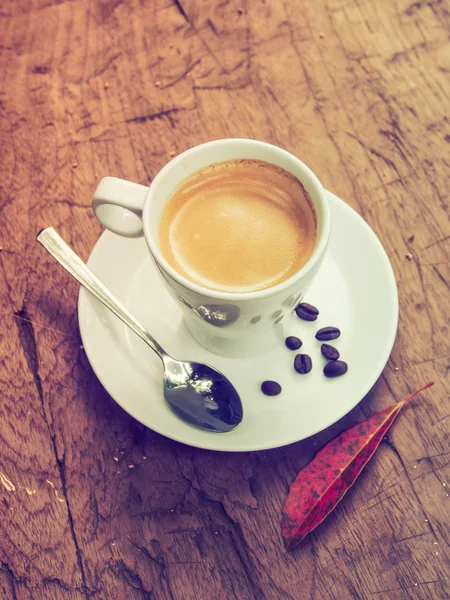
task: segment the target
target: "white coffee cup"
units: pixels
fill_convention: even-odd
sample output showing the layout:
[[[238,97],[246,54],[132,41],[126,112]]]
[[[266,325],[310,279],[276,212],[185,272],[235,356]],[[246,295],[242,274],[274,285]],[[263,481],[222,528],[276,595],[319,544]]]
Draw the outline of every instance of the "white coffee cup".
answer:
[[[307,166],[290,153],[277,147],[263,142],[246,139],[225,139],[210,142],[194,147],[171,160],[157,175],[149,187],[112,177],[103,177],[95,191],[92,202],[96,217],[106,228],[119,235],[130,237],[144,236],[152,257],[167,285],[183,312],[186,324],[193,337],[210,351],[227,356],[237,357],[263,353],[276,343],[283,340],[283,319],[304,296],[313,279],[317,273],[325,255],[331,229],[330,212],[325,192],[317,178]],[[317,217],[317,230],[315,247],[309,260],[301,269],[288,279],[272,287],[259,291],[244,293],[233,293],[213,290],[200,286],[181,275],[164,259],[159,244],[159,227],[162,210],[177,186],[188,176],[199,169],[218,162],[233,159],[249,159],[262,160],[285,169],[299,179],[310,196]]]

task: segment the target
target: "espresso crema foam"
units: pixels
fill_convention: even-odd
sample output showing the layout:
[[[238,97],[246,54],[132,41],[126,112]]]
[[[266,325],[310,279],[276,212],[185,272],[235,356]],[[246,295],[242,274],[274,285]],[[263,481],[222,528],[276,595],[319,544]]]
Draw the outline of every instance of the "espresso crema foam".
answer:
[[[176,189],[163,210],[160,223],[159,238],[161,250],[168,263],[179,273],[195,283],[214,290],[239,293],[261,290],[271,287],[291,277],[308,261],[314,248],[316,237],[316,216],[309,197],[300,181],[283,169],[262,161],[241,159],[221,162],[203,169],[187,177]]]

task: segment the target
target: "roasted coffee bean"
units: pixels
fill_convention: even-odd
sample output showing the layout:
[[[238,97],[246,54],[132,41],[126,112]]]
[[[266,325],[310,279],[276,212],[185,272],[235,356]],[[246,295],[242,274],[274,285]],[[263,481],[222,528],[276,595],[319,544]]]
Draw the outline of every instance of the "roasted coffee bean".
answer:
[[[320,341],[326,341],[335,339],[339,337],[341,333],[339,329],[335,327],[327,327],[320,329],[316,334],[316,339]]]
[[[261,389],[264,394],[268,396],[275,396],[280,394],[282,389],[280,385],[278,383],[274,381],[266,380],[261,385]]]
[[[288,349],[292,350],[296,350],[300,348],[302,345],[302,341],[298,338],[294,336],[290,336],[286,338],[285,343]]]
[[[309,321],[315,321],[319,313],[318,309],[311,305],[307,303],[301,303],[296,307],[295,311],[298,317],[304,320]]]
[[[323,371],[326,377],[337,377],[342,375],[346,373],[348,369],[348,365],[344,361],[336,360],[337,361],[332,361],[326,364]]]
[[[297,372],[301,374],[306,374],[310,372],[312,368],[312,361],[309,355],[305,354],[297,354],[294,360],[294,367]]]
[[[324,357],[328,359],[334,361],[338,359],[340,355],[338,350],[334,347],[328,344],[323,343],[321,346],[321,351]]]

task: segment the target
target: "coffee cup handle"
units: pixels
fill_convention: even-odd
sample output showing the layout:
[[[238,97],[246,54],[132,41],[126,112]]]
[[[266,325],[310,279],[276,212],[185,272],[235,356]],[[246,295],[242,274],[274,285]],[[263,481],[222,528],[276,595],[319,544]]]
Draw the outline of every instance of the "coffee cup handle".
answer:
[[[143,235],[143,230],[142,217],[144,201],[149,188],[145,186],[125,180],[113,177],[105,177],[99,183],[94,193],[92,200],[92,206],[96,217],[102,225],[111,231],[119,235],[126,237],[138,237]]]

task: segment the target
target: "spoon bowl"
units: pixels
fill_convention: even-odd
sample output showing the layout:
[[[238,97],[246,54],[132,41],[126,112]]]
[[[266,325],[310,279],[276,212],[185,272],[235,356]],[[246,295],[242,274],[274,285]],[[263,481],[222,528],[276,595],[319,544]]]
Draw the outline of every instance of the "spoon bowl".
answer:
[[[77,254],[70,248],[53,228],[49,227],[44,229],[38,234],[37,239],[52,256],[83,286],[148,344],[161,359],[164,367],[164,397],[171,410],[183,421],[194,427],[214,433],[223,433],[231,431],[242,421],[243,415],[242,403],[236,390],[229,380],[215,368],[198,362],[177,360],[168,355],[160,345],[85,264]]]
[[[233,430],[241,421],[243,416],[242,405],[238,394],[228,379],[221,373],[209,365],[193,362],[177,361],[167,356],[163,359],[164,365],[164,396],[171,409],[183,420],[192,423],[195,418],[195,426],[201,429],[216,432],[224,432]]]

